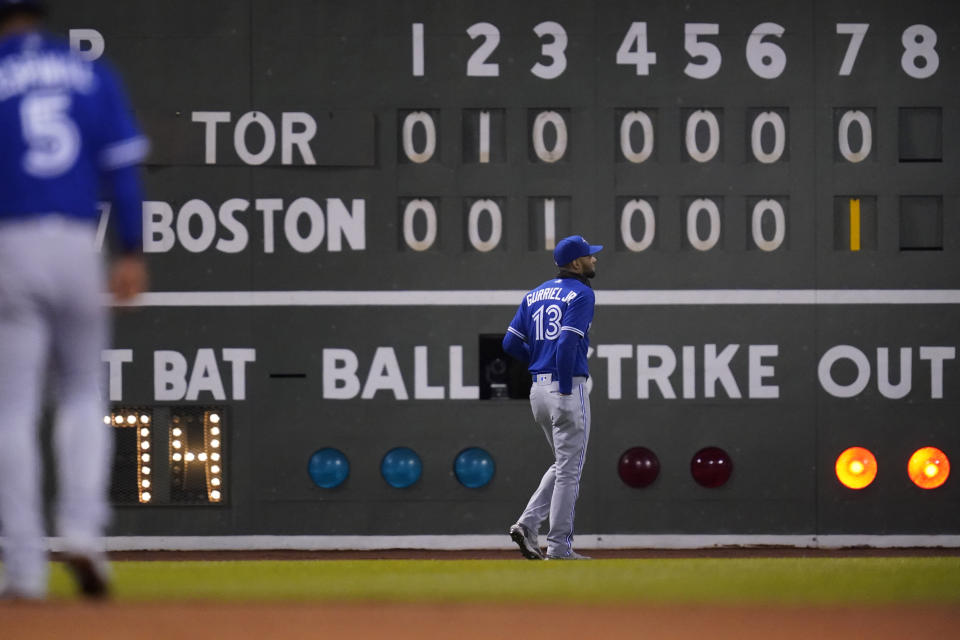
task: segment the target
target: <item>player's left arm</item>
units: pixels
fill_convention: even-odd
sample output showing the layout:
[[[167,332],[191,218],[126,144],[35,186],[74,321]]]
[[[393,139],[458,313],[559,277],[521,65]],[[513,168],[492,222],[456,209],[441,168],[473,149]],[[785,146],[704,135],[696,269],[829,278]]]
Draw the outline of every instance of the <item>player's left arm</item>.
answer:
[[[512,357],[521,362],[529,363],[531,354],[529,340],[524,330],[524,313],[525,301],[519,307],[504,336],[502,343],[503,350]]]
[[[106,195],[113,205],[112,213],[116,222],[122,252],[133,254],[140,253],[142,246],[142,215],[143,191],[140,174],[140,165],[145,158],[149,149],[149,143],[136,124],[131,107],[118,77],[106,64],[98,63],[97,72],[99,83],[99,104],[101,116],[100,135],[96,145],[97,158]]]
[[[563,315],[561,329],[557,347],[556,361],[558,374],[558,392],[565,395],[572,393],[572,380],[577,354],[581,340],[585,339],[593,318],[595,299],[592,289],[582,292],[567,305]]]
[[[140,174],[140,165],[148,151],[150,145],[137,126],[127,99],[119,80],[107,65],[100,65],[97,70],[100,83],[101,134],[97,149],[99,166],[106,195],[111,202],[121,251],[112,261],[109,278],[110,289],[117,301],[126,301],[145,291],[148,285],[148,272],[142,252],[142,205],[144,198]]]

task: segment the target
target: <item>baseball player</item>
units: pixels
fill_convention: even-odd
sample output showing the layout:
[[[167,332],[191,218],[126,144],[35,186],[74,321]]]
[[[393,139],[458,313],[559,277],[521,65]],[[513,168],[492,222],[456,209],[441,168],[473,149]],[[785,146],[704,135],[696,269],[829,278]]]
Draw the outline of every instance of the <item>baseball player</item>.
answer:
[[[119,300],[130,298],[146,288],[147,273],[141,253],[142,198],[138,166],[148,146],[134,123],[118,79],[103,63],[84,61],[60,41],[40,31],[44,8],[39,0],[0,0],[0,527],[4,539],[2,597],[36,599],[46,596],[48,572],[42,510],[41,465],[37,426],[48,371],[50,396],[56,405],[53,442],[59,480],[56,526],[64,540],[66,561],[86,597],[103,597],[108,591],[108,570],[101,539],[109,514],[107,495],[113,435],[103,418],[101,350],[107,345],[108,318],[101,299],[107,277],[95,241],[101,187],[112,202],[112,215],[119,229],[120,254],[115,257],[109,277],[110,288]]]
[[[518,521],[510,527],[509,534],[527,559],[544,559],[538,540],[539,525],[549,516],[549,526],[546,559],[589,559],[572,549],[575,509],[590,429],[590,403],[585,383],[588,377],[587,356],[589,345],[589,331],[594,312],[595,297],[589,281],[596,273],[596,253],[602,249],[602,245],[591,245],[581,236],[570,236],[558,242],[554,251],[554,260],[560,270],[557,276],[527,293],[508,328],[503,341],[503,349],[516,359],[527,362],[533,381],[529,398],[534,418],[543,430],[554,456],[554,462],[547,470]]]

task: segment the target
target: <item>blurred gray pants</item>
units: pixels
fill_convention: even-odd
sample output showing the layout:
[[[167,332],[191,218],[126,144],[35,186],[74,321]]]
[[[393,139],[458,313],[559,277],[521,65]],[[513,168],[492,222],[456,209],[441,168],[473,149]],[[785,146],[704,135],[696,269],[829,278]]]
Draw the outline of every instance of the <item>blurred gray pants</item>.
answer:
[[[4,541],[4,580],[10,588],[38,597],[45,594],[47,581],[45,530],[43,519],[42,464],[38,438],[38,423],[44,398],[49,397],[55,406],[53,445],[59,480],[56,516],[58,533],[65,538],[66,549],[78,552],[96,552],[108,517],[107,489],[114,436],[104,421],[104,403],[101,398],[101,352],[107,342],[108,314],[102,303],[104,276],[101,256],[94,250],[95,228],[90,224],[58,216],[45,217],[0,222],[0,527]]]
[[[518,522],[536,534],[542,522],[549,516],[549,531],[547,541],[547,554],[555,556],[565,556],[571,552],[574,530],[575,508],[590,430],[590,406],[585,377],[574,377],[571,396],[563,396],[558,393],[558,382],[541,373],[531,387],[530,400],[534,418],[543,430],[554,456],[554,463],[547,470]]]

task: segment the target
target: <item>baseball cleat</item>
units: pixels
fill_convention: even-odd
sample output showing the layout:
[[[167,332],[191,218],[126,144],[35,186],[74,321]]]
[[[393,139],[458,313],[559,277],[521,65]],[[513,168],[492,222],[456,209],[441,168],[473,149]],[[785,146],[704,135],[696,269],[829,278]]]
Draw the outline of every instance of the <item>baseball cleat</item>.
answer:
[[[20,589],[16,588],[11,585],[3,585],[0,589],[0,602],[33,602],[43,600],[43,593],[33,593]]]
[[[109,595],[109,568],[105,559],[98,557],[73,554],[66,554],[63,559],[78,585],[81,593],[84,597],[91,599],[106,599]]]
[[[553,555],[548,554],[546,557],[546,560],[589,560],[593,558],[583,555],[571,550],[568,555],[563,556]]]
[[[510,527],[509,532],[511,538],[518,546],[522,554],[526,559],[535,560],[543,560],[543,555],[538,545],[536,535],[531,532],[522,524],[516,523]]]

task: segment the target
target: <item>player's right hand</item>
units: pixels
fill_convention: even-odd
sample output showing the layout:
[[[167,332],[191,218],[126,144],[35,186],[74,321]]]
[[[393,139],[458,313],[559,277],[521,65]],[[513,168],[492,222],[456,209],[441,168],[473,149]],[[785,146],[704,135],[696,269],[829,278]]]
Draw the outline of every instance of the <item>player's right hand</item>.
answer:
[[[149,281],[146,263],[142,255],[136,254],[117,256],[111,266],[109,281],[110,290],[117,302],[125,302],[135,297],[146,290]]]

